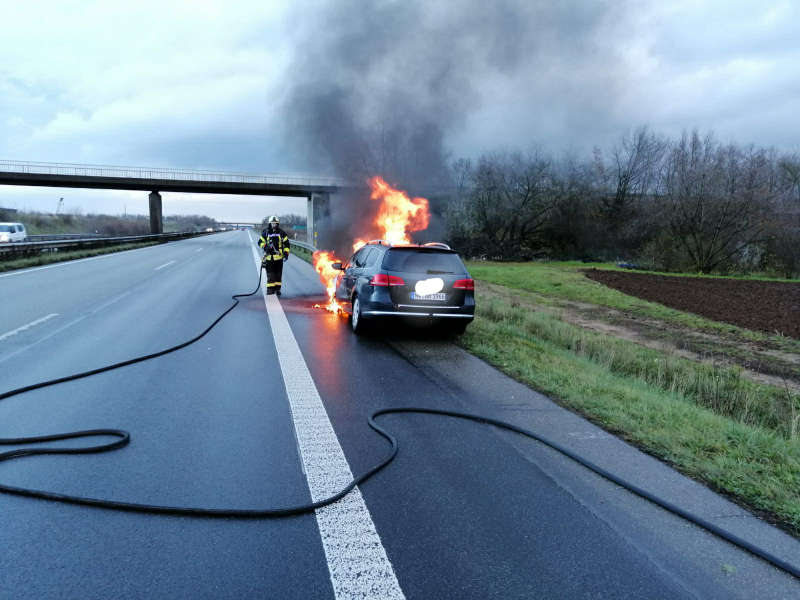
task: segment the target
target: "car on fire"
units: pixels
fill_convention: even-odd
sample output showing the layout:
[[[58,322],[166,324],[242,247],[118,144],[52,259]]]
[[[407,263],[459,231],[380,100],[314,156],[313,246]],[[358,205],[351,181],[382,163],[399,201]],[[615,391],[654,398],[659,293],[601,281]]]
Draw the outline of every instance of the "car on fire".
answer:
[[[455,333],[462,333],[475,316],[474,283],[458,253],[445,244],[439,243],[393,245],[383,240],[373,240],[357,250],[345,265],[336,262],[333,267],[341,272],[337,278],[335,297],[349,314],[352,330],[358,334],[379,320],[403,318],[427,325],[440,324]]]

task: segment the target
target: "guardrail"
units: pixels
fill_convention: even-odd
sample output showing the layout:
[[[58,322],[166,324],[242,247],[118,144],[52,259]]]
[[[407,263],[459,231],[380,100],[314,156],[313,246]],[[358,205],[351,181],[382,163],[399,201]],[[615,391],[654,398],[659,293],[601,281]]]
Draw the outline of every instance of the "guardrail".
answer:
[[[86,234],[88,233],[72,234],[63,233],[61,234],[44,234],[28,235],[25,240],[29,242],[42,241],[67,240],[98,238],[104,237],[104,234]]]
[[[299,246],[313,253],[313,252],[317,251],[317,248],[311,244],[301,241],[297,240],[293,240],[289,239],[290,245],[294,245]]]
[[[23,242],[0,244],[0,261],[43,252],[80,249],[87,249],[132,243],[152,241],[159,242],[165,242],[183,239],[213,233],[211,232],[173,232],[173,233],[141,235],[137,236],[124,236],[100,238],[85,238],[69,240]]]

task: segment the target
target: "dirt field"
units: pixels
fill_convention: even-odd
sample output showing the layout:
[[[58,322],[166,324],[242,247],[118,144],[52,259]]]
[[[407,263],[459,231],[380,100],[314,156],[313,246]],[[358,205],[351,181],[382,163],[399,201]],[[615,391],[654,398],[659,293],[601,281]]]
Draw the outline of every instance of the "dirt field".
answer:
[[[773,333],[777,332],[800,340],[800,283],[791,283],[668,276],[591,269],[584,271],[587,277],[624,293],[659,303],[680,310],[697,314],[714,320],[726,322],[750,329]]]

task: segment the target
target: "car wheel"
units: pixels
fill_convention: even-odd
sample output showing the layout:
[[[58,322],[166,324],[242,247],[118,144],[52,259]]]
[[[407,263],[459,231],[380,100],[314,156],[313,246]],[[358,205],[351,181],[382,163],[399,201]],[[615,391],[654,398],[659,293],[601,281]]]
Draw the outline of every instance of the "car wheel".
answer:
[[[361,309],[361,304],[358,296],[355,296],[352,301],[351,326],[354,333],[359,334],[363,333],[366,329],[366,324]]]

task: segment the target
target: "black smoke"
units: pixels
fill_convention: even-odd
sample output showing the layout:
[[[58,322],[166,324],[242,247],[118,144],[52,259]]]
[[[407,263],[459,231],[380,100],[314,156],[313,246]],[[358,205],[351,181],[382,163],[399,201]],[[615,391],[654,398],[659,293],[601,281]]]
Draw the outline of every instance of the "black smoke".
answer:
[[[448,136],[466,125],[468,115],[494,98],[492,86],[521,76],[535,81],[536,69],[549,69],[542,57],[587,52],[586,45],[608,12],[602,4],[552,2],[548,0],[467,0],[442,2],[338,0],[324,3],[303,3],[294,14],[291,24],[296,27],[293,62],[287,77],[289,88],[284,107],[287,140],[295,161],[307,170],[332,173],[358,183],[377,173],[413,195],[445,197],[452,186],[449,165],[454,157],[446,146]],[[362,232],[372,215],[365,189],[333,200],[328,231],[337,231],[337,242],[345,243]],[[530,104],[531,120],[536,119],[536,104]],[[520,104],[530,99],[519,97]]]

